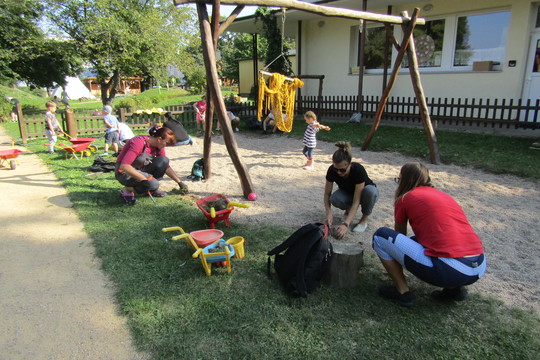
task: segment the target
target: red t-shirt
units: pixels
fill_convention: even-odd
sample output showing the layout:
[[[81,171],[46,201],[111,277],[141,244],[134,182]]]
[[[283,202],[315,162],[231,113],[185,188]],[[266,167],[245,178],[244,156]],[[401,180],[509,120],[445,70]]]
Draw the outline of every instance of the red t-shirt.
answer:
[[[138,156],[142,155],[144,149],[144,153],[157,156],[166,156],[165,152],[165,148],[159,149],[151,147],[149,143],[149,137],[145,135],[138,135],[128,141],[122,150],[118,157],[116,162],[118,163],[131,165],[135,160]]]
[[[400,223],[409,222],[418,242],[425,247],[425,254],[429,256],[453,258],[484,253],[481,241],[472,228],[459,204],[449,195],[430,187],[417,187],[398,200],[395,206],[395,222]]]

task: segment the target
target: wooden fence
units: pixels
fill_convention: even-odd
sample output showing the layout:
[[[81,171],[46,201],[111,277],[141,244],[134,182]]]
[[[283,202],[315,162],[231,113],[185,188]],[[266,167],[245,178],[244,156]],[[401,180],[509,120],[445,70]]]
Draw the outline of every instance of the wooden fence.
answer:
[[[502,129],[519,128],[540,129],[540,101],[504,99],[500,100],[431,98],[427,100],[432,120],[436,125],[480,127],[497,127]],[[300,115],[309,110],[315,111],[322,119],[348,120],[356,111],[357,96],[304,96],[299,98],[296,105],[296,113]],[[104,133],[103,116],[90,112],[74,112],[61,112],[56,115],[61,121],[63,129],[73,136],[83,136]],[[417,104],[415,97],[391,97],[388,102],[382,119],[406,123],[420,123]],[[44,118],[43,114],[26,116],[20,111],[20,119],[21,137],[24,143],[28,139],[46,137],[44,129]],[[164,116],[156,113],[148,114],[144,113],[140,114],[120,109],[118,113],[119,120],[127,122],[133,130],[147,129],[149,123],[164,122]],[[195,112],[191,104],[164,107],[164,111],[170,111],[176,119],[182,122],[186,128],[194,128],[196,119]],[[244,103],[226,102],[227,109],[243,119],[256,116],[256,105],[250,102]],[[379,103],[379,96],[364,96],[362,104],[362,118],[372,119]]]
[[[511,128],[523,128],[536,129],[540,128],[540,98],[534,101],[528,100],[470,99],[426,98],[433,122],[450,126],[465,126]],[[357,96],[306,96],[300,98],[297,104],[297,113],[303,113],[308,110],[315,111],[320,117],[340,119],[348,119],[356,112]],[[401,122],[420,122],[418,107],[415,97],[390,97],[383,114],[383,119]],[[364,96],[361,113],[364,118],[372,119],[375,113],[380,100],[380,96]]]
[[[88,111],[73,111],[60,111],[56,114],[63,129],[73,137],[84,137],[89,135],[104,134],[105,128],[103,122],[103,115]],[[46,138],[44,126],[44,114],[24,115],[21,110],[19,118],[23,120],[19,122],[21,138],[24,144],[29,139],[42,138]],[[164,116],[157,113],[148,114],[144,112],[140,114],[120,108],[117,114],[119,120],[128,123],[133,130],[143,130],[148,128],[150,123],[162,123],[166,120]],[[162,109],[171,112],[174,118],[181,122],[187,129],[194,128],[196,124],[196,118],[195,111],[191,103],[185,105],[169,106]],[[232,103],[227,106],[228,110],[233,112],[236,116],[243,117],[253,116],[256,110],[253,104],[249,103]]]

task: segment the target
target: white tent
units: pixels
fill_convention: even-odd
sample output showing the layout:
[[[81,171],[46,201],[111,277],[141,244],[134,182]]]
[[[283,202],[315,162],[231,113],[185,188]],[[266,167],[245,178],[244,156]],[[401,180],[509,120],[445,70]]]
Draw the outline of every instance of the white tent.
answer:
[[[85,85],[81,81],[78,77],[66,77],[66,84],[65,89],[68,95],[70,100],[77,100],[81,98],[86,98],[95,99],[95,97]],[[58,86],[52,92],[51,96],[56,96],[61,100],[62,87]]]

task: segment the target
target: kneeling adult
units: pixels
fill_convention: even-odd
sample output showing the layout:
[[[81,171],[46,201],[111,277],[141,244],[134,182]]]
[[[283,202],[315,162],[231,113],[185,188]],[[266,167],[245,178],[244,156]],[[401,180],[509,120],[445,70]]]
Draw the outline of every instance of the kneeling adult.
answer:
[[[154,127],[149,130],[149,136],[145,135],[140,135],[135,137],[128,141],[117,158],[115,169],[115,177],[125,188],[119,191],[122,198],[127,204],[132,205],[136,203],[135,192],[139,194],[149,194],[155,197],[164,197],[165,193],[158,190],[159,186],[159,181],[165,174],[177,183],[183,192],[187,192],[187,186],[180,179],[175,172],[169,165],[169,160],[166,156],[165,149],[166,146],[174,146],[177,140],[172,130],[164,127],[159,128]]]

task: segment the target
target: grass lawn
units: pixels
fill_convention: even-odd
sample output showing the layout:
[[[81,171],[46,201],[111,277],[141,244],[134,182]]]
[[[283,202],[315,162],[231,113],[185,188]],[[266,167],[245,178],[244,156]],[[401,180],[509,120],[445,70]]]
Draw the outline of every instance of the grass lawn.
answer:
[[[232,222],[230,228],[217,224],[225,233],[224,239],[242,235],[247,242],[245,259],[233,261],[233,271],[229,276],[223,268],[213,269],[212,276],[205,276],[200,261],[191,258],[192,252],[185,241],[169,241],[174,234],[160,232],[163,227],[179,225],[188,230],[207,228],[206,220],[194,203],[173,195],[160,200],[157,206],[149,199],[141,199],[134,207],[124,206],[114,195],[119,187],[112,173],[88,175],[87,168],[93,162],[91,157],[79,161],[63,160],[62,156],[46,154],[42,139],[28,143],[27,147],[43,159],[62,182],[87,232],[94,240],[97,255],[102,261],[103,269],[115,285],[115,296],[121,312],[126,316],[137,347],[150,353],[153,359],[460,359],[537,359],[540,346],[540,317],[538,313],[507,307],[495,298],[474,295],[470,301],[453,304],[439,304],[429,299],[429,293],[433,288],[409,277],[417,298],[416,307],[405,309],[383,300],[376,293],[377,286],[387,279],[379,262],[369,250],[365,254],[365,265],[361,270],[361,283],[357,288],[337,290],[322,285],[306,299],[290,299],[281,291],[277,280],[266,279],[266,252],[285,239],[295,230],[267,224],[248,226]],[[532,140],[488,135],[455,133],[439,131],[437,135],[442,161],[498,173],[513,173],[536,181],[540,180],[540,151],[528,150]],[[424,159],[429,159],[424,133],[416,129],[381,126],[371,144],[370,151],[394,151]],[[370,128],[362,124],[332,124],[332,132],[320,131],[317,139],[327,141],[348,140],[357,147],[362,143]],[[305,128],[304,121],[295,121],[294,131],[288,136],[301,137]],[[8,123],[4,126],[15,139],[18,124]]]
[[[142,199],[133,207],[123,206],[114,195],[119,186],[112,173],[88,175],[86,169],[92,162],[91,158],[74,161],[46,153],[41,140],[28,144],[48,165],[64,185],[88,233],[94,240],[97,255],[102,261],[103,269],[115,285],[117,302],[122,313],[126,316],[137,347],[150,353],[154,359],[487,359],[537,359],[540,346],[540,318],[537,313],[507,307],[496,299],[475,294],[470,301],[449,305],[432,302],[427,294],[434,289],[410,277],[418,301],[413,309],[406,309],[382,300],[375,291],[386,278],[377,259],[368,250],[361,273],[361,283],[357,288],[337,290],[323,285],[306,299],[290,299],[281,291],[277,280],[266,279],[266,252],[288,237],[294,229],[268,225],[250,226],[233,223],[229,229],[217,224],[225,233],[224,239],[242,235],[247,241],[245,259],[233,261],[233,271],[229,276],[223,268],[213,269],[212,277],[205,276],[199,260],[192,259],[188,243],[169,241],[174,234],[161,232],[162,227],[178,225],[190,230],[206,228],[206,221],[193,202],[172,196],[161,199],[156,207],[149,199]],[[469,153],[493,154],[494,170],[507,168],[505,150],[528,157],[525,140],[479,135],[440,133],[439,142],[443,161],[457,162],[463,158],[467,165],[486,166],[484,162],[474,163],[478,157]],[[373,151],[395,151],[426,158],[427,146],[420,130],[382,127],[370,146]],[[359,146],[370,127],[357,124],[334,124],[332,132],[319,132],[319,139],[330,141],[346,139]],[[515,172],[538,180],[538,173],[528,169],[538,162],[538,153],[525,162],[515,162]],[[301,136],[305,127],[302,121],[297,121],[292,136]],[[17,128],[12,123],[5,124],[11,133]]]

